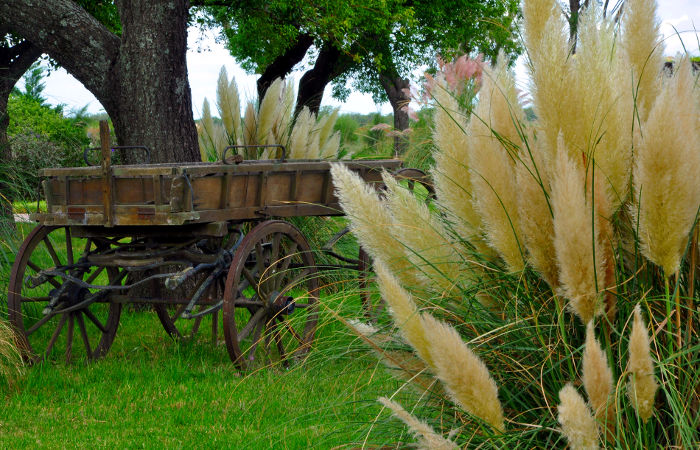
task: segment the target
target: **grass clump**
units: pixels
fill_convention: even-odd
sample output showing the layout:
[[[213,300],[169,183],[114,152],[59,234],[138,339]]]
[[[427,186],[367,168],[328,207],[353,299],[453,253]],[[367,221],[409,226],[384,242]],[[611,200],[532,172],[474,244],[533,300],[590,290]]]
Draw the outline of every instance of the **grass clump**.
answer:
[[[472,109],[460,105],[444,74],[437,73],[431,92],[435,103],[433,174],[437,199],[433,207],[421,209],[409,193],[387,181],[386,201],[372,195],[358,178],[339,165],[332,169],[340,201],[360,242],[375,260],[380,292],[390,308],[393,321],[383,329],[359,328],[395,374],[407,382],[399,397],[380,401],[407,425],[422,446],[428,438],[445,446],[498,448],[570,446],[574,448],[652,446],[694,447],[698,441],[700,362],[695,299],[700,288],[697,241],[700,192],[700,165],[699,89],[687,58],[682,58],[672,76],[662,73],[662,50],[653,0],[628,1],[619,24],[606,20],[594,2],[580,16],[577,45],[570,42],[566,23],[555,0],[525,0],[524,13],[535,119],[528,121],[503,57],[494,66],[484,65],[481,87]],[[409,437],[376,423],[366,437],[374,445],[397,445]],[[368,214],[368,204],[382,212]]]
[[[0,318],[0,386],[15,388],[19,379],[24,376],[24,364],[20,353],[16,345],[14,334],[9,324],[4,320]]]
[[[217,85],[217,107],[220,117],[216,122],[212,116],[209,101],[205,99],[202,111],[202,118],[198,126],[199,143],[203,161],[218,161],[225,146],[284,145],[286,149],[286,159],[337,159],[343,156],[340,151],[341,131],[334,131],[334,126],[338,117],[338,108],[326,114],[317,116],[306,107],[302,108],[295,117],[295,93],[293,87],[281,79],[276,79],[269,87],[259,103],[251,101],[246,104],[245,113],[241,115],[241,100],[235,79],[229,80],[226,69],[222,66]],[[247,147],[233,152],[239,152],[244,159],[274,159],[283,157],[280,148],[266,148],[262,149]]]

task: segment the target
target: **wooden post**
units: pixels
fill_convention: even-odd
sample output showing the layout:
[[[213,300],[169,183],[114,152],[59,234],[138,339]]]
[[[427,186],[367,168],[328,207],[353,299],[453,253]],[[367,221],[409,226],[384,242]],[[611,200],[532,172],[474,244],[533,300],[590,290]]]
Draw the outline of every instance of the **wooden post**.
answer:
[[[99,122],[100,130],[101,154],[101,172],[103,179],[102,190],[105,221],[105,225],[109,227],[114,226],[113,217],[112,184],[111,167],[111,151],[109,127],[107,120],[102,120]]]

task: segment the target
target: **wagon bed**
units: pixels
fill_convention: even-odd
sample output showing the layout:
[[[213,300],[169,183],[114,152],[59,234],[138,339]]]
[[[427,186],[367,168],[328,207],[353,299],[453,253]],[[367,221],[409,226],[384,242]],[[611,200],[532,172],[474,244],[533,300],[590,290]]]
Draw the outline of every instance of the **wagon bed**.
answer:
[[[34,214],[30,218],[46,225],[90,225],[110,227],[124,225],[180,225],[237,220],[250,220],[278,217],[341,215],[330,174],[330,161],[293,160],[289,161],[246,161],[230,164],[212,163],[159,164],[44,169],[41,174],[46,178],[42,183],[47,205],[47,211]],[[394,171],[402,163],[398,160],[367,160],[342,162],[370,183],[381,182],[381,170]]]

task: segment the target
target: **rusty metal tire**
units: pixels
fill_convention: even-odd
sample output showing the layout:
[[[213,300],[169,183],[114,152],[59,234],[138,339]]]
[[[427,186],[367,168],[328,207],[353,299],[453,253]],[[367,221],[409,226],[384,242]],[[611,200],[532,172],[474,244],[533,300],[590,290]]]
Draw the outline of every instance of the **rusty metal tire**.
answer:
[[[258,367],[281,365],[288,366],[291,362],[304,358],[311,347],[318,319],[318,273],[312,253],[306,239],[298,229],[289,223],[281,220],[271,220],[260,223],[247,234],[235,253],[229,269],[224,292],[223,321],[224,336],[230,358],[240,370],[249,370]]]
[[[63,272],[89,284],[97,284],[107,280],[108,285],[117,285],[125,277],[118,268],[94,266],[75,268],[75,263],[88,253],[103,251],[109,247],[108,241],[95,241],[91,239],[77,239],[72,237],[70,227],[52,227],[39,225],[30,232],[20,248],[11,270],[8,294],[8,308],[9,318],[24,358],[31,363],[54,359],[62,352],[66,362],[83,359],[92,360],[105,356],[115,339],[122,307],[120,303],[110,302],[104,291],[97,288],[81,288],[74,283],[57,276],[47,277],[46,281],[33,288],[24,280],[40,271],[53,267],[74,266]],[[48,307],[50,296],[62,288],[66,292],[51,313],[44,315],[43,310]],[[84,306],[79,306],[88,298],[102,298]]]

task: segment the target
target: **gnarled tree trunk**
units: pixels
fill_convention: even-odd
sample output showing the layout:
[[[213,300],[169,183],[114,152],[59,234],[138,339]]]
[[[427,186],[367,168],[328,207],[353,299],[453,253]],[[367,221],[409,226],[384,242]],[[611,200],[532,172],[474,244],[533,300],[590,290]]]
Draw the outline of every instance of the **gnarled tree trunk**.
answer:
[[[200,160],[196,130],[192,114],[191,96],[186,67],[186,44],[187,22],[189,4],[187,0],[160,1],[128,0],[118,1],[122,31],[121,37],[111,32],[76,3],[69,0],[1,0],[0,5],[0,17],[4,17],[10,30],[30,41],[50,56],[81,82],[101,103],[113,121],[119,145],[145,145],[152,149],[152,162],[182,162]]]
[[[320,51],[313,68],[304,73],[299,82],[299,87],[297,97],[297,101],[295,114],[298,114],[304,106],[308,107],[312,113],[317,114],[319,110],[325,88],[330,82],[345,71],[352,61],[349,57],[330,43],[325,43]]]
[[[393,110],[394,122],[394,130],[402,132],[409,128],[408,104],[410,103],[410,95],[408,89],[410,89],[410,83],[408,79],[403,78],[395,72],[382,72],[380,75],[380,81],[388,97]],[[407,136],[398,134],[394,136],[394,146],[396,155],[402,155],[406,150],[408,146],[408,140]]]

